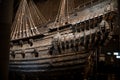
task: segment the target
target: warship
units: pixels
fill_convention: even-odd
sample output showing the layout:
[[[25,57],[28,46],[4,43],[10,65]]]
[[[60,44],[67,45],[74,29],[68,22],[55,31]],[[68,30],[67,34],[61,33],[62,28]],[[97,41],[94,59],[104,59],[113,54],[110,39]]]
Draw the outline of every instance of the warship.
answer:
[[[20,73],[25,74],[38,73],[41,75],[45,75],[47,74],[51,76],[51,75],[63,74],[73,70],[73,72],[80,70],[79,71],[84,74],[87,72],[86,69],[92,69],[92,67],[95,63],[96,57],[100,48],[100,47],[105,46],[112,37],[112,36],[117,25],[116,21],[117,19],[117,9],[116,0],[89,0],[82,4],[76,7],[72,7],[74,6],[73,1],[75,0],[60,0],[59,8],[56,17],[53,21],[49,20],[46,19],[44,15],[42,15],[42,14],[33,0],[20,0],[20,3],[14,19],[13,24],[11,28],[11,34],[10,49],[9,58],[10,56],[9,68],[10,72],[14,72],[16,75]],[[51,73],[56,72],[56,74]]]

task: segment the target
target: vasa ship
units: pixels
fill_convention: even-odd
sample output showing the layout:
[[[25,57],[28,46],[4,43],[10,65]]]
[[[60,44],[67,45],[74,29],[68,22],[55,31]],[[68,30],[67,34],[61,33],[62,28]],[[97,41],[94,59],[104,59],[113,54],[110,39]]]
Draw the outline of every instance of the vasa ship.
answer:
[[[65,73],[65,71],[68,72],[71,70],[80,70],[83,74],[85,71],[86,67],[90,66],[93,62],[94,65],[94,58],[97,54],[96,50],[97,51],[99,47],[105,46],[110,39],[111,39],[113,34],[114,34],[114,30],[117,25],[116,26],[117,13],[117,9],[116,0],[90,0],[76,7],[73,7],[73,2],[71,2],[75,0],[61,0],[60,3],[59,7],[58,12],[54,21],[48,20],[42,14],[39,10],[37,5],[35,4],[33,0],[21,0],[12,25],[11,30],[10,55],[9,53],[10,58],[9,69],[10,67],[10,72],[21,73],[38,73],[42,75],[49,73],[50,76],[54,72],[61,74]]]

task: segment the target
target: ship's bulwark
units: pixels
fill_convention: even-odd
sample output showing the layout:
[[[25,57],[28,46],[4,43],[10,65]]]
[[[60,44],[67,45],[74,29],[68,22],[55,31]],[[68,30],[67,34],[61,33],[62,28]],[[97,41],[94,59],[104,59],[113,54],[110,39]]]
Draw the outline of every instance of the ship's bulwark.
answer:
[[[31,79],[32,80],[32,78],[38,80],[47,75],[49,77],[46,79],[50,80],[48,78],[54,79],[53,76],[57,76],[59,77],[63,75],[64,74],[68,75],[71,74],[79,75],[84,75],[84,78],[87,78],[88,74],[94,67],[96,60],[99,48],[106,45],[111,38],[112,33],[116,27],[112,24],[114,24],[114,20],[116,20],[116,9],[112,6],[114,6],[114,2],[108,2],[111,0],[106,0],[108,1],[103,1],[96,3],[90,7],[90,5],[89,4],[89,8],[86,8],[88,3],[86,3],[86,6],[78,6],[83,8],[79,10],[78,9],[75,13],[77,14],[73,14],[69,15],[69,19],[67,23],[66,22],[61,25],[57,25],[53,22],[48,23],[45,27],[47,31],[44,32],[43,27],[38,29],[43,29],[43,33],[39,34],[39,35],[13,40],[11,40],[10,57],[10,71],[14,77],[16,74],[19,78],[24,80],[29,78],[32,77]],[[50,0],[47,0],[43,5],[47,5]],[[54,21],[58,24],[59,24],[58,18]],[[18,27],[17,25],[18,29],[17,29],[19,33],[20,26]],[[47,17],[47,12],[43,12]],[[56,15],[51,12],[52,13],[48,16],[52,15]],[[30,23],[34,23],[35,19]],[[53,4],[52,0],[50,4]],[[41,8],[39,4],[37,4],[40,8]],[[57,16],[62,16],[61,14]],[[28,15],[27,18],[29,19]],[[65,6],[64,3],[63,6]],[[60,8],[63,9],[63,8],[65,7]],[[50,12],[49,9],[48,12]],[[63,19],[62,17],[61,20]],[[40,36],[43,35],[42,37]]]

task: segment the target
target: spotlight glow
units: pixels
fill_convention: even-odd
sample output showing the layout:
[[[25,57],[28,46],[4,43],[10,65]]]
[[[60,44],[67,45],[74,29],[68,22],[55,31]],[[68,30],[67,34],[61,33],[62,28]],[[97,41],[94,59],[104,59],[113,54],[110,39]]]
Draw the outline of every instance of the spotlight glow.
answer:
[[[109,55],[113,54],[111,52],[107,52],[108,56]]]
[[[112,53],[117,56],[120,54],[117,52]]]
[[[120,59],[120,56],[116,56],[117,59]]]

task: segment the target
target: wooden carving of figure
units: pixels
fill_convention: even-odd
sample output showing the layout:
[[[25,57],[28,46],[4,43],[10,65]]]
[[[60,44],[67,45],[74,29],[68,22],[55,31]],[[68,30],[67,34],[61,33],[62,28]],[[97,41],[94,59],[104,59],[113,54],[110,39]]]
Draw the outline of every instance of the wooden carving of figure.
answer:
[[[67,53],[71,50],[68,49],[70,49],[69,42],[70,44],[69,38],[70,40],[70,36],[68,32],[65,37],[65,50],[66,48],[65,52]]]
[[[36,48],[34,48],[34,56],[37,57],[38,57],[39,53],[39,50]]]
[[[65,49],[65,45],[64,38],[62,35],[61,40],[62,50],[64,54]]]
[[[62,51],[62,41],[65,41],[61,39],[63,39],[62,35],[58,32],[58,45],[57,43],[58,47],[58,51],[61,55]]]
[[[25,58],[25,51],[23,49],[21,52],[22,58]]]
[[[22,48],[23,45],[23,41],[21,40],[20,39],[19,43]]]
[[[102,20],[100,24],[99,25],[101,33],[104,33],[105,31],[105,20]]]
[[[82,47],[84,44],[84,30],[82,30],[79,38],[80,44]]]
[[[58,31],[55,38],[56,38],[55,44],[57,45],[54,45],[55,47],[54,46],[56,54],[61,54],[62,49],[61,48],[61,35]]]
[[[80,51],[80,34],[78,32],[76,36],[77,40],[76,38],[76,43],[77,51]]]
[[[14,58],[15,58],[15,52],[14,51],[10,51],[11,56]]]
[[[58,52],[57,41],[55,40],[53,40],[52,47],[53,45],[52,49],[53,47],[53,53],[51,54],[55,55],[59,53]]]
[[[69,41],[70,37],[68,32],[66,38],[67,39],[66,42],[66,49],[67,49],[71,48],[69,46]]]
[[[76,44],[75,33],[74,36],[72,40],[73,46],[72,48],[75,53],[76,49],[75,46],[76,48]]]
[[[95,36],[95,47],[99,44],[100,38],[100,32],[97,32]]]
[[[29,42],[30,46],[33,46],[33,39],[29,39],[28,44]]]
[[[60,53],[62,53],[62,41],[60,37],[58,44],[60,49]]]
[[[89,44],[88,45],[89,49],[92,49],[92,34],[90,34]]]
[[[50,55],[53,55],[53,52],[54,52],[54,41],[52,41],[51,47],[50,47]],[[53,39],[54,40],[54,39]]]
[[[89,43],[88,47],[91,49],[92,49],[94,40],[94,34],[91,34],[90,37]]]
[[[73,38],[73,33],[70,33],[69,36],[69,46],[68,44],[70,53],[72,49],[72,47],[71,49],[72,43],[73,42],[71,42]]]
[[[68,45],[67,40],[67,34],[66,34],[62,37],[64,37],[64,42],[63,40],[64,44],[64,48],[66,49],[64,51],[66,54],[67,50],[67,43]]]
[[[104,40],[106,40],[108,38],[110,31],[110,27],[109,23],[104,19],[107,17],[103,16],[103,20],[101,22],[99,26],[100,26],[101,33],[104,33],[105,35],[106,36],[102,35],[104,36]]]
[[[61,53],[61,45],[59,40],[57,44],[58,52],[60,55]]]
[[[78,51],[79,43],[79,35],[77,31],[75,34],[75,47],[76,51]]]
[[[101,47],[105,41],[105,34],[102,33],[101,35],[101,39],[100,43]]]
[[[49,49],[49,54],[52,55],[53,53],[54,48],[53,43]]]

